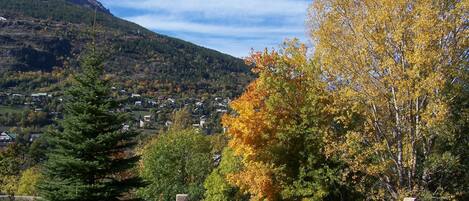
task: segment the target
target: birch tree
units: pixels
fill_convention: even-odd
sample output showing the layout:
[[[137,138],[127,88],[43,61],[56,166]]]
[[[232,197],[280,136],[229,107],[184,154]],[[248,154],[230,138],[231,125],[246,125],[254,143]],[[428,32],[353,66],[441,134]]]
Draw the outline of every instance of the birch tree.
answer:
[[[327,154],[339,156],[350,165],[352,172],[365,174],[367,179],[372,178],[377,180],[370,190],[369,186],[361,185],[361,190],[372,195],[377,199],[400,199],[404,196],[416,196],[423,192],[431,191],[433,195],[453,199],[462,192],[449,193],[442,187],[434,187],[431,169],[424,165],[434,156],[436,143],[442,140],[451,141],[454,137],[453,133],[446,127],[449,115],[448,110],[448,100],[452,99],[444,93],[445,89],[458,81],[459,77],[467,73],[468,49],[468,12],[469,0],[437,0],[433,1],[421,0],[365,0],[361,1],[347,0],[315,0],[310,9],[311,35],[315,45],[315,54],[320,62],[332,93],[334,102],[329,111],[336,116],[337,127],[331,127],[327,140]],[[448,162],[458,163],[462,156],[448,154]],[[346,128],[346,132],[337,132],[339,127]]]

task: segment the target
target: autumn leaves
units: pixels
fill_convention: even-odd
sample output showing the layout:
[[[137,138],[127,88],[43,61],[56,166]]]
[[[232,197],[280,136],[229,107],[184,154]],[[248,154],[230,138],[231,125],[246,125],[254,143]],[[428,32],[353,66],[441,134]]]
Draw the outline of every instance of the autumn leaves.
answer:
[[[464,139],[464,130],[457,130],[467,124],[467,120],[456,124],[453,117],[462,116],[467,109],[455,110],[455,100],[462,98],[467,90],[467,56],[468,40],[467,17],[468,1],[348,1],[324,0],[313,2],[310,14],[312,27],[311,34],[314,44],[313,54],[308,56],[306,48],[295,41],[287,42],[280,51],[254,53],[247,61],[259,76],[248,88],[244,94],[231,105],[236,113],[224,117],[223,125],[228,128],[229,146],[242,160],[243,167],[238,172],[226,174],[227,181],[250,195],[253,200],[292,200],[301,199],[316,200],[336,198],[345,195],[358,195],[380,200],[385,199],[399,200],[406,196],[415,196],[423,198],[442,197],[457,199],[467,196],[464,190],[464,179],[455,181],[455,186],[444,186],[446,181],[434,179],[457,175],[467,179],[467,174],[461,168],[467,167],[467,161],[463,159],[465,152],[460,152],[462,144],[456,145],[455,140]],[[435,170],[439,160],[453,161],[447,171],[443,172]]]

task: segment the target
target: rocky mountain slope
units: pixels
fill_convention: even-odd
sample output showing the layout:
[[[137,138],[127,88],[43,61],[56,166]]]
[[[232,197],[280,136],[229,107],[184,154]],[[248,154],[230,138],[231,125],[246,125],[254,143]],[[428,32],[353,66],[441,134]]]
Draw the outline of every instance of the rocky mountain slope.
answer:
[[[116,87],[126,89],[130,92],[151,96],[212,96],[233,97],[241,93],[245,86],[253,77],[249,69],[240,59],[192,44],[188,42],[155,33],[133,23],[115,17],[97,1],[93,0],[0,0],[0,92],[51,91],[60,91],[69,73],[78,70],[79,59],[88,44],[93,40],[98,43],[98,47],[106,52],[106,64],[107,78],[115,80]],[[96,26],[92,25],[96,17]]]

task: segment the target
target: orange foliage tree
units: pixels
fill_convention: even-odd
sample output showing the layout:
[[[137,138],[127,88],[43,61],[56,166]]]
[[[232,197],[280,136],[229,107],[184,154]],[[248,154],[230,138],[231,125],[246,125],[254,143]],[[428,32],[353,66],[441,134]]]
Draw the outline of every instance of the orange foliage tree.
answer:
[[[308,58],[306,47],[294,40],[287,41],[280,51],[267,51],[254,53],[251,57],[247,59],[247,63],[254,66],[253,71],[259,75],[258,79],[251,83],[243,95],[231,103],[234,114],[224,116],[222,120],[223,125],[228,128],[229,146],[236,154],[242,158],[243,167],[239,172],[227,174],[228,181],[251,195],[251,200],[296,200],[300,199],[321,200],[328,196],[332,196],[331,189],[341,189],[338,183],[339,170],[332,168],[338,165],[325,158],[322,152],[322,133],[320,127],[327,124],[329,117],[321,111],[327,103],[327,97],[324,92],[326,88],[321,79],[321,73],[312,60]]]

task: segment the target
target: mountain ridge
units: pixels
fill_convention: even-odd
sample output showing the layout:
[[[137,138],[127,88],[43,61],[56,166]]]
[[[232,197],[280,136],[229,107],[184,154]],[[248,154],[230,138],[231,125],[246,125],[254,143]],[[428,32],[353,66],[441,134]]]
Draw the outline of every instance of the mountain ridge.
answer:
[[[108,14],[112,15],[112,14],[108,8],[104,7],[102,3],[96,0],[67,0],[69,1],[78,5],[79,5],[91,8],[92,9],[96,9],[98,11]]]
[[[110,55],[106,62],[110,76],[117,79],[117,82],[128,87],[133,84],[132,91],[140,93],[153,95],[170,91],[210,94],[217,92],[225,92],[227,96],[232,97],[240,94],[245,86],[253,77],[248,67],[240,59],[178,39],[155,33],[134,23],[123,20],[105,12],[96,12],[96,28],[98,45],[109,49]],[[98,1],[52,0],[1,0],[0,5],[0,15],[8,19],[0,23],[0,59],[0,72],[7,72],[0,82],[0,89],[40,90],[47,91],[57,87],[51,86],[61,81],[38,82],[34,85],[28,86],[32,79],[20,80],[11,78],[17,72],[52,72],[56,69],[64,70],[68,67],[74,68],[78,67],[78,60],[85,47],[92,39],[91,35],[95,13],[91,3],[98,3],[102,6]],[[146,87],[134,87],[143,83]]]

